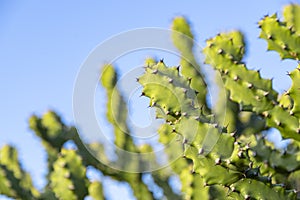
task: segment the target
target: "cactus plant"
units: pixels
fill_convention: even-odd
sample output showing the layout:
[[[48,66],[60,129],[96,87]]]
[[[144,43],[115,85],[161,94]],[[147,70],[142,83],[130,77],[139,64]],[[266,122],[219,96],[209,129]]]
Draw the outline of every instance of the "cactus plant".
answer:
[[[207,40],[207,45],[203,50],[205,57],[205,63],[213,67],[220,75],[221,79],[216,82],[225,87],[220,91],[221,97],[215,106],[208,103],[206,98],[208,91],[205,76],[196,60],[193,49],[195,45],[189,22],[184,17],[176,17],[172,24],[172,36],[173,42],[180,52],[180,66],[167,67],[165,60],[146,59],[145,73],[136,79],[143,87],[142,95],[150,99],[150,107],[156,108],[156,117],[165,120],[157,131],[159,135],[159,142],[165,145],[172,144],[164,150],[170,162],[170,167],[152,172],[132,173],[110,168],[98,160],[97,156],[107,160],[103,144],[95,143],[86,144],[81,140],[75,127],[66,125],[54,111],[47,112],[42,116],[33,115],[29,121],[29,126],[41,140],[48,156],[48,166],[47,183],[44,189],[40,191],[35,188],[29,175],[22,168],[15,148],[6,144],[0,151],[0,194],[17,199],[83,199],[88,196],[94,199],[105,199],[101,181],[90,180],[86,175],[87,169],[90,166],[117,181],[128,183],[137,199],[284,199],[300,199],[300,98],[300,66],[287,74],[292,80],[292,86],[283,94],[279,94],[272,86],[272,80],[263,78],[259,71],[248,69],[243,59],[246,47],[243,34],[238,31],[223,33]],[[284,20],[279,20],[276,15],[265,16],[258,24],[261,30],[260,37],[266,41],[269,49],[278,52],[281,58],[299,61],[300,55],[300,23],[299,18],[300,6],[293,4],[285,7],[283,12]],[[106,91],[107,99],[107,119],[113,127],[115,146],[129,152],[142,153],[153,151],[151,145],[137,145],[133,137],[128,134],[131,130],[127,124],[127,115],[126,104],[117,86],[118,76],[114,67],[109,64],[104,66],[100,82]],[[289,144],[282,150],[266,139],[264,132],[274,127],[280,131],[282,137],[290,140]],[[123,163],[125,167],[139,169],[143,163],[138,163],[133,160],[124,159],[123,155],[117,153],[117,162]],[[160,197],[142,180],[146,174],[151,174],[155,185],[164,191]],[[181,182],[181,194],[175,192],[170,183],[171,176],[178,176]],[[64,145],[69,141],[73,141],[75,147],[70,149]],[[161,95],[162,89],[166,94]]]

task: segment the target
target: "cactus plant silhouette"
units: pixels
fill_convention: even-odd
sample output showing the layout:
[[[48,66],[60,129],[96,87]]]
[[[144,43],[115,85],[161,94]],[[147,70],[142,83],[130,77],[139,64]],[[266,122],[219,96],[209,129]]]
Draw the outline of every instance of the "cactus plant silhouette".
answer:
[[[205,57],[205,63],[211,66],[219,73],[224,84],[224,98],[215,104],[219,108],[215,114],[206,101],[207,89],[205,76],[195,58],[193,50],[193,34],[186,19],[182,17],[176,17],[172,23],[172,41],[181,54],[180,67],[168,67],[163,60],[146,59],[144,74],[136,80],[143,86],[142,95],[150,99],[150,106],[157,110],[157,116],[165,121],[158,130],[160,144],[167,144],[175,138],[183,148],[178,150],[177,146],[166,149],[165,153],[171,160],[175,152],[182,151],[182,156],[170,164],[170,168],[151,172],[155,184],[161,188],[165,199],[300,199],[300,125],[300,66],[296,67],[300,57],[300,6],[294,4],[284,7],[282,20],[275,15],[265,16],[258,23],[261,30],[260,37],[268,43],[268,50],[276,51],[282,59],[293,59],[295,63],[295,69],[288,73],[292,81],[291,88],[282,95],[272,88],[272,80],[262,78],[260,71],[250,70],[243,61],[246,47],[243,34],[238,31],[222,33],[207,40],[207,45],[203,50]],[[0,152],[0,194],[17,199],[83,199],[88,196],[94,199],[105,199],[100,181],[90,181],[86,175],[87,167],[92,166],[104,175],[116,180],[128,183],[137,199],[155,199],[153,192],[142,179],[144,173],[128,173],[109,168],[97,160],[86,147],[102,152],[101,156],[105,156],[104,146],[99,143],[85,144],[80,138],[75,127],[66,125],[54,111],[48,111],[42,116],[32,116],[29,121],[29,126],[41,140],[48,156],[48,167],[47,184],[41,192],[34,187],[29,174],[22,169],[16,149],[10,145],[3,146]],[[107,64],[103,69],[101,83],[107,93],[107,118],[114,128],[116,146],[127,151],[143,153],[153,150],[150,145],[137,146],[130,135],[126,134],[129,129],[126,123],[127,115],[126,105],[120,92],[115,88],[118,78],[117,74],[113,66]],[[283,138],[291,140],[286,149],[279,149],[264,137],[263,132],[273,127],[279,130]],[[181,193],[174,192],[169,179],[175,174],[181,179]],[[210,149],[206,146],[205,137],[217,136],[218,140]],[[65,149],[64,144],[69,141],[74,141],[77,149]],[[220,110],[226,114],[220,118]],[[165,90],[165,95],[161,95],[161,90]],[[196,135],[189,135],[194,131]],[[180,37],[180,33],[185,37]]]

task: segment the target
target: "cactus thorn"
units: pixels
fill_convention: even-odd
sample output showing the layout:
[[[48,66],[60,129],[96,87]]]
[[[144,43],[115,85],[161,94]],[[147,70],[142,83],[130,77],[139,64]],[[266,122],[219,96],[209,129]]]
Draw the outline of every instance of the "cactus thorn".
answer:
[[[160,63],[164,63],[164,59],[162,59],[164,58],[160,59],[159,63],[160,61]]]
[[[158,72],[158,70],[156,69],[152,71],[152,74],[157,74]]]
[[[268,96],[270,92],[268,91],[266,91],[262,94],[266,97]]]
[[[173,82],[173,79],[171,78],[169,78],[168,82],[171,83]]]
[[[253,163],[252,160],[249,164],[249,168],[252,168],[253,167]]]
[[[289,96],[290,94],[290,92],[289,91],[285,91],[285,94],[283,94]]]
[[[217,165],[221,164],[221,160],[222,159],[218,158],[216,159],[215,160],[215,165]]]
[[[187,144],[188,142],[188,141],[185,137],[183,140],[183,144]]]
[[[262,112],[262,115],[265,117],[269,117],[271,115],[267,112],[269,111],[266,111]]]
[[[198,155],[202,155],[204,153],[204,149],[202,148],[201,147],[198,151]]]
[[[273,38],[271,34],[270,34],[266,37],[270,40],[274,39]]]
[[[153,101],[151,106],[154,107],[152,106],[156,106],[156,102],[154,101]]]
[[[218,52],[218,54],[222,54],[223,53],[223,49],[219,49]]]
[[[238,156],[240,159],[243,155],[243,152],[241,151],[238,152]]]
[[[233,132],[229,134],[233,137],[235,137],[237,133],[237,130],[236,130]]]
[[[275,120],[275,122],[277,126],[281,126],[282,124],[279,120]]]
[[[230,188],[233,192],[236,191],[235,187],[234,186],[230,186]]]
[[[141,96],[145,96],[145,93],[143,91],[140,96],[141,98]]]
[[[227,123],[224,128],[227,129],[229,125],[229,123]]]
[[[246,144],[245,148],[247,151],[250,147],[251,142],[250,142]]]
[[[283,44],[282,47],[283,50],[287,50],[288,48],[286,44]]]
[[[250,89],[254,88],[253,87],[253,84],[252,83],[248,83],[247,87]]]

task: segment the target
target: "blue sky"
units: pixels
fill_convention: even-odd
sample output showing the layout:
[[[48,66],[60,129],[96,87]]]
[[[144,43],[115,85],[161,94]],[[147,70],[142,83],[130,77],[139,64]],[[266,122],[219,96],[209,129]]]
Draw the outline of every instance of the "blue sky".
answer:
[[[1,98],[0,111],[0,146],[7,144],[13,144],[18,148],[21,160],[26,170],[30,172],[39,187],[43,184],[42,178],[45,171],[45,155],[40,142],[28,128],[27,120],[32,113],[41,114],[49,109],[54,109],[60,113],[68,124],[73,122],[72,105],[72,96],[74,81],[81,65],[90,52],[100,43],[113,35],[132,29],[146,27],[154,27],[169,28],[173,17],[180,15],[186,16],[192,23],[196,39],[200,45],[204,45],[206,39],[220,32],[238,29],[245,33],[248,46],[245,60],[250,68],[260,69],[264,77],[269,78],[274,77],[274,88],[281,93],[289,87],[290,81],[285,72],[295,68],[297,63],[290,61],[280,61],[279,56],[273,52],[266,52],[266,42],[258,38],[259,32],[256,23],[263,15],[275,13],[280,14],[283,6],[291,2],[300,3],[299,1],[272,0],[258,1],[240,1],[236,0],[228,1],[188,1],[188,3],[181,3],[173,1],[118,1],[87,1],[83,3],[68,0],[62,1],[44,1],[30,0],[19,2],[12,0],[0,0],[0,86]],[[111,190],[120,186],[112,186]],[[137,59],[142,62],[142,57]],[[112,195],[112,199],[118,198]],[[124,65],[131,64],[125,62]]]

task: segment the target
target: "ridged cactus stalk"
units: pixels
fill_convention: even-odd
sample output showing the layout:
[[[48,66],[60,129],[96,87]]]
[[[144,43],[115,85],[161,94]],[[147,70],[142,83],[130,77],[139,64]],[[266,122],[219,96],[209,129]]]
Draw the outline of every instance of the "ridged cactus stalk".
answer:
[[[29,121],[29,126],[41,140],[48,156],[48,166],[47,183],[44,189],[40,191],[35,188],[29,175],[22,168],[15,148],[7,145],[0,150],[0,194],[16,199],[60,199],[65,200],[91,198],[96,200],[105,198],[101,182],[89,179],[86,174],[89,166],[114,180],[128,183],[137,199],[242,199],[270,199],[275,200],[300,199],[300,66],[297,67],[300,57],[300,6],[293,4],[285,7],[283,13],[283,19],[278,19],[277,14],[265,16],[257,23],[261,31],[260,37],[266,41],[269,50],[278,52],[282,59],[290,59],[295,61],[295,69],[287,73],[292,82],[291,87],[281,95],[272,87],[272,79],[263,78],[259,70],[250,70],[243,59],[246,49],[243,33],[236,31],[221,33],[207,40],[203,53],[205,57],[205,64],[211,66],[220,77],[216,82],[220,87],[220,97],[215,105],[207,102],[208,88],[205,75],[196,59],[194,37],[189,23],[184,17],[176,17],[172,24],[172,40],[180,55],[180,65],[167,67],[167,60],[157,60],[150,58],[146,60],[144,73],[137,80],[143,88],[141,96],[149,97],[149,106],[155,108],[157,118],[163,119],[164,123],[158,128],[159,142],[164,145],[173,144],[164,150],[170,162],[170,167],[147,173],[130,173],[107,167],[91,154],[92,148],[105,159],[104,146],[100,143],[83,144],[75,127],[66,125],[55,112],[50,111],[41,116],[32,116]],[[112,126],[115,137],[115,146],[129,152],[142,153],[153,151],[151,145],[137,145],[134,138],[130,136],[130,127],[127,123],[127,113],[126,104],[117,87],[118,76],[113,66],[108,64],[103,69],[100,82],[106,91],[107,99],[106,118]],[[278,148],[271,142],[266,139],[264,132],[272,128],[278,129],[283,139],[291,139],[284,149]],[[150,173],[155,185],[164,192],[159,196],[142,178]],[[181,185],[181,193],[176,192],[170,181],[174,176],[179,178]],[[142,164],[127,159],[125,164],[137,169]],[[65,148],[67,141],[73,141],[75,148]],[[117,153],[118,160],[122,162],[123,156]]]

